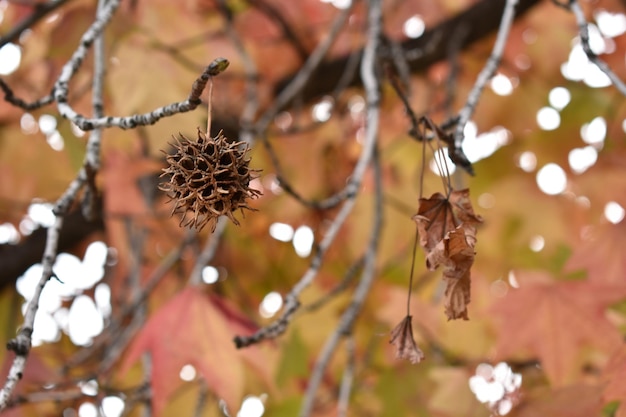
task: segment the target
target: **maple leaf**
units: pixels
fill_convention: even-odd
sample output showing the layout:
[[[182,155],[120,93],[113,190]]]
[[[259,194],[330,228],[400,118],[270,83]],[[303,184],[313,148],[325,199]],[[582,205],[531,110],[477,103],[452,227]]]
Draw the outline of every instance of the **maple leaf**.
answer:
[[[112,150],[107,155],[102,173],[104,180],[104,192],[106,196],[104,200],[106,213],[120,215],[136,215],[143,216],[149,213],[148,197],[140,188],[140,180],[143,176],[159,172],[162,166],[162,162],[137,155],[128,155],[116,150]]]
[[[603,394],[604,402],[616,401],[620,401],[620,405],[614,417],[626,417],[626,385],[624,381],[626,381],[626,344],[622,344],[620,348],[611,358],[605,368],[603,375],[603,379],[606,383]]]
[[[538,358],[547,377],[554,385],[562,385],[571,381],[577,369],[576,360],[586,346],[593,346],[607,353],[614,351],[621,342],[621,334],[607,319],[604,313],[608,306],[626,297],[626,285],[601,285],[587,281],[555,281],[544,273],[528,273],[515,273],[521,288],[512,290],[494,304],[491,311],[497,320],[499,335],[496,347],[497,356],[502,359],[524,351]]]
[[[439,242],[444,239],[447,233],[454,230],[463,223],[469,228],[474,228],[477,224],[482,222],[482,218],[474,213],[469,198],[469,189],[451,191],[449,198],[439,193],[435,193],[429,199],[420,198],[418,212],[413,218],[416,221],[420,238],[420,244],[427,253],[434,249]],[[475,237],[475,228],[473,234]]]
[[[507,415],[510,417],[534,417],[539,416],[562,417],[579,417],[600,416],[602,407],[601,398],[601,389],[593,385],[578,384],[556,389],[546,388],[535,389],[527,395],[523,397],[522,402]]]
[[[446,284],[444,305],[446,314],[449,320],[461,318],[465,320],[469,320],[467,310],[467,306],[470,302],[470,269],[474,261],[475,253],[472,245],[469,244],[470,241],[475,242],[475,238],[471,239],[475,230],[470,230],[469,240],[462,225],[451,232],[447,233],[446,237],[428,254],[426,262],[429,269],[434,270],[442,264],[444,268],[443,273],[443,279]]]
[[[427,267],[431,270],[436,270],[440,265],[444,267],[443,272],[445,277],[453,279],[459,279],[468,273],[474,260],[475,254],[473,247],[469,245],[464,228],[461,226],[448,233],[427,255],[426,261]]]
[[[127,355],[121,367],[122,374],[147,351],[151,354],[152,363],[151,384],[153,392],[152,401],[155,416],[160,416],[171,394],[182,384],[179,375],[181,368],[188,363],[194,366],[203,376],[209,388],[219,397],[226,401],[230,409],[238,409],[242,395],[244,380],[242,358],[231,342],[233,335],[242,333],[249,334],[253,330],[245,318],[228,307],[218,298],[207,296],[199,287],[190,287],[183,290],[151,316],[129,348]]]
[[[471,302],[470,289],[470,274],[468,269],[465,275],[460,278],[451,278],[444,276],[444,281],[446,284],[446,288],[444,292],[445,301],[444,302],[445,313],[449,320],[454,320],[458,319],[469,320],[467,309],[467,305]]]
[[[623,221],[617,224],[607,224],[600,226],[592,232],[590,236],[583,240],[579,246],[575,249],[565,266],[565,271],[575,271],[581,269],[587,270],[589,279],[598,282],[618,284],[623,282],[626,271],[626,257],[623,256],[623,249],[626,244],[626,222]]]
[[[413,336],[412,325],[412,316],[408,315],[391,331],[391,336],[390,343],[396,347],[396,358],[407,359],[413,364],[418,363],[424,359],[424,355],[417,345]]]
[[[431,271],[443,265],[443,279],[446,284],[444,305],[446,314],[449,320],[456,319],[469,320],[467,306],[471,300],[470,293],[470,269],[474,261],[475,256],[474,247],[476,243],[476,227],[483,220],[474,213],[469,198],[469,190],[453,191],[448,199],[438,192],[429,199],[421,199],[418,213],[413,217],[417,224],[420,240],[420,245],[427,251],[426,264]]]

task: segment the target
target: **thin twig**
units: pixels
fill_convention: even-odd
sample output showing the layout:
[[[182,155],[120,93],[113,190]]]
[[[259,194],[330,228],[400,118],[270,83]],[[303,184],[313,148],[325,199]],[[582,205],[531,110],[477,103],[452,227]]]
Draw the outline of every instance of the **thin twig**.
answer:
[[[352,6],[342,11],[337,17],[333,23],[326,38],[316,48],[300,70],[287,86],[283,89],[270,107],[260,118],[256,125],[256,129],[261,136],[262,141],[269,155],[276,172],[277,179],[281,187],[300,202],[309,207],[319,209],[328,209],[336,206],[356,192],[357,185],[354,180],[354,173],[345,188],[334,195],[322,201],[311,201],[301,196],[282,174],[282,168],[278,157],[265,133],[264,133],[275,116],[280,111],[301,92],[314,72],[320,64],[342,29],[355,3],[354,1]]]
[[[13,42],[21,36],[23,32],[29,29],[52,12],[67,2],[69,0],[51,0],[46,3],[36,3],[34,6],[34,11],[6,32],[0,39],[0,49],[9,42]]]
[[[255,1],[248,0],[249,4],[274,21],[274,22],[281,30],[286,39],[292,44],[301,60],[307,60],[308,52],[306,48],[300,40],[278,8],[264,0],[253,0]]]
[[[8,102],[15,106],[19,107],[25,110],[34,110],[50,104],[54,101],[53,91],[49,94],[39,99],[32,102],[28,102],[18,97],[16,97],[14,92],[4,80],[0,77],[0,88],[4,93],[4,99]]]
[[[94,356],[94,352],[106,346],[107,352],[105,358],[102,359],[100,368],[101,370],[108,369],[111,364],[115,362],[129,341],[129,337],[125,336],[125,333],[133,334],[134,333],[121,330],[129,326],[126,323],[127,317],[133,314],[147,299],[154,289],[161,281],[166,276],[168,271],[179,261],[184,251],[191,243],[195,237],[195,231],[190,230],[183,241],[178,247],[174,249],[163,258],[160,263],[146,279],[146,283],[142,290],[133,296],[122,308],[116,315],[116,319],[112,321],[106,330],[108,335],[114,335],[115,339],[112,341],[110,337],[101,336],[89,349],[84,349],[80,351],[72,358],[67,363],[66,367],[75,367]]]
[[[473,87],[468,96],[466,103],[459,113],[459,120],[454,133],[454,145],[457,150],[461,150],[464,137],[464,128],[472,115],[479,100],[486,83],[491,79],[500,63],[508,37],[511,26],[515,16],[515,6],[519,0],[506,0],[506,4],[502,16],[495,43],[492,52],[485,65],[479,74]]]
[[[221,216],[218,220],[214,231],[209,235],[202,251],[197,258],[189,280],[190,285],[200,285],[202,282],[202,270],[208,265],[215,255],[221,241],[221,237],[225,230],[228,223],[228,218],[225,216]]]
[[[233,25],[232,14],[226,1],[220,0],[218,4],[223,12],[226,22],[226,34],[230,39],[241,58],[243,64],[246,79],[245,90],[246,96],[245,105],[243,109],[239,120],[240,130],[239,140],[246,142],[251,148],[254,143],[253,123],[257,113],[259,106],[258,88],[256,82],[259,77],[258,70],[253,58],[247,50],[241,37]],[[260,7],[261,2],[255,5]],[[268,5],[267,7],[273,7]]]
[[[344,29],[345,23],[352,10],[355,2],[353,2],[351,6],[341,11],[331,26],[325,39],[316,47],[302,67],[291,81],[280,93],[273,102],[269,109],[266,110],[257,123],[256,127],[258,131],[265,131],[275,116],[291,101],[300,93],[310,79],[311,76],[321,63],[330,48],[334,43],[342,29]]]
[[[56,259],[60,230],[62,226],[64,213],[57,213],[54,224],[47,231],[47,239],[42,261],[43,269],[42,275],[24,314],[24,321],[16,337],[8,342],[7,348],[16,354],[11,366],[4,386],[0,392],[0,412],[5,408],[12,392],[23,375],[28,355],[32,345],[32,336],[35,318],[39,305],[39,300],[44,287],[47,283],[54,275],[52,268]]]
[[[343,279],[333,288],[329,292],[310,304],[303,307],[303,310],[308,313],[317,311],[338,295],[347,289],[349,285],[354,279],[359,271],[362,267],[364,262],[364,257],[361,257],[352,263],[344,275]]]
[[[85,172],[88,179],[83,200],[82,206],[84,217],[90,220],[95,219],[97,215],[96,210],[98,196],[98,192],[95,180],[96,175],[100,168],[100,151],[102,136],[102,129],[98,128],[91,131],[87,142],[86,153],[84,164]],[[92,84],[92,106],[93,116],[97,118],[102,117],[104,113],[104,102],[103,98],[104,80],[106,70],[104,37],[101,32],[96,38],[94,42],[94,74]],[[106,0],[98,0],[98,17],[105,6]]]
[[[329,362],[340,340],[351,332],[354,323],[368,294],[375,277],[375,263],[382,225],[383,208],[382,197],[382,182],[379,161],[379,157],[374,144],[374,149],[372,161],[375,182],[374,213],[374,220],[371,237],[367,248],[363,270],[359,284],[355,290],[350,304],[344,312],[336,329],[330,336],[322,349],[311,374],[299,416],[308,417],[312,412],[316,393]],[[380,0],[370,0],[368,18],[369,25],[367,43],[365,47],[361,70],[366,92],[367,110],[366,143],[371,142],[375,144],[378,134],[379,124],[380,103],[379,82],[377,78],[375,66],[382,24],[382,8]]]
[[[622,95],[626,96],[626,85],[610,68],[606,62],[605,62],[596,55],[591,48],[590,44],[588,26],[583,10],[577,0],[569,0],[569,9],[574,13],[579,30],[581,45],[589,60],[597,66],[601,71],[605,73],[612,83]]]
[[[278,319],[249,336],[236,336],[234,340],[237,348],[246,347],[270,338],[274,338],[282,334],[287,328],[289,322],[300,306],[299,296],[315,279],[323,261],[324,256],[336,237],[343,224],[354,207],[357,194],[367,168],[371,161],[375,149],[378,120],[379,95],[371,92],[372,85],[378,86],[373,67],[375,58],[376,50],[369,51],[368,59],[362,61],[361,71],[363,79],[367,79],[368,110],[368,131],[374,128],[374,133],[366,135],[361,154],[353,172],[351,180],[349,184],[350,190],[344,198],[344,202],[319,245],[318,250],[311,261],[309,268],[286,296],[284,309]],[[377,39],[373,46],[375,47],[379,44]],[[373,68],[363,68],[368,65]]]
[[[330,335],[321,351],[311,374],[300,413],[300,417],[308,417],[313,409],[315,395],[330,361],[341,339],[351,334],[354,323],[369,292],[375,276],[375,264],[383,218],[382,205],[382,182],[378,154],[373,159],[375,186],[376,193],[374,198],[375,206],[375,216],[370,241],[365,256],[365,263],[359,284],[355,290],[350,304],[345,310],[335,331]]]
[[[344,370],[338,397],[337,414],[338,417],[346,417],[348,414],[348,408],[350,400],[350,395],[354,379],[355,369],[355,344],[354,337],[351,335],[346,338],[346,346],[345,344],[347,358],[346,362],[346,366]]]

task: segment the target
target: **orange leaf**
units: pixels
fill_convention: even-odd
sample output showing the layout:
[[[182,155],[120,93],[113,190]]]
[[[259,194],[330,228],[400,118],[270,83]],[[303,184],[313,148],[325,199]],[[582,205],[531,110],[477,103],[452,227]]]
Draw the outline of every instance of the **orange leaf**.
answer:
[[[516,274],[522,288],[510,291],[494,305],[491,312],[498,318],[499,334],[496,349],[498,358],[505,358],[522,351],[529,352],[540,360],[546,375],[553,384],[562,385],[573,380],[576,373],[576,360],[585,346],[592,346],[609,353],[615,350],[621,341],[621,334],[606,318],[605,311],[608,306],[626,297],[626,285],[601,285],[586,281],[569,282],[555,281],[540,273]]]
[[[605,402],[616,401],[614,400],[620,401],[620,405],[616,413],[615,417],[626,417],[626,345],[622,344],[620,348],[610,360],[605,369],[603,375],[606,384],[603,395]]]
[[[514,408],[508,417],[534,417],[539,416],[562,417],[579,417],[600,416],[602,407],[600,395],[602,390],[596,386],[584,385],[573,385],[558,389],[541,388],[536,390],[525,396],[521,404]]]
[[[243,393],[244,378],[242,356],[235,348],[232,339],[235,334],[251,333],[251,327],[245,318],[216,298],[208,296],[197,287],[191,287],[182,291],[153,314],[131,345],[122,366],[122,374],[147,351],[151,354],[152,366],[151,383],[153,392],[152,399],[155,417],[161,415],[170,397],[182,383],[179,377],[179,372],[184,365],[191,364],[201,373],[210,389],[219,397],[226,401],[230,409],[238,409]]]
[[[141,216],[149,214],[148,197],[140,187],[142,177],[160,172],[163,164],[159,161],[138,155],[134,156],[127,155],[120,151],[114,150],[106,154],[104,169],[102,169],[105,198],[105,209],[108,214],[123,215],[137,215]]]
[[[587,270],[589,279],[601,283],[611,283],[615,284],[622,283],[626,274],[626,259],[623,255],[622,249],[626,246],[626,222],[623,221],[617,224],[607,224],[600,226],[586,239],[577,247],[565,266],[565,270],[572,271],[583,269]]]

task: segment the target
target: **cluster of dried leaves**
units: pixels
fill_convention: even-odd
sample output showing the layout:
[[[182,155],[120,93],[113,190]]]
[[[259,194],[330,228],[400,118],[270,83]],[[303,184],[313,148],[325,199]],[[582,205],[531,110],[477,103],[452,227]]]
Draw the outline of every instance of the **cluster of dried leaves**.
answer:
[[[469,197],[469,189],[450,192],[448,197],[438,193],[433,194],[429,199],[421,198],[418,213],[412,218],[416,221],[419,234],[419,242],[426,253],[426,265],[431,271],[443,266],[443,279],[446,284],[444,305],[446,314],[449,320],[456,319],[468,320],[467,306],[470,301],[470,269],[474,261],[477,225],[482,223],[482,218],[474,213]]]
[[[482,223],[482,218],[474,213],[469,197],[469,189],[451,192],[447,197],[440,193],[435,193],[429,198],[420,198],[418,212],[413,218],[417,224],[420,246],[426,251],[426,265],[429,270],[434,270],[441,266],[443,267],[443,279],[446,284],[444,306],[448,320],[457,319],[469,320],[467,309],[470,299],[470,270],[475,258],[476,233],[478,224]],[[424,355],[415,342],[413,336],[411,315],[407,315],[392,331],[390,341],[396,348],[396,357],[409,360],[413,365],[424,359]]]

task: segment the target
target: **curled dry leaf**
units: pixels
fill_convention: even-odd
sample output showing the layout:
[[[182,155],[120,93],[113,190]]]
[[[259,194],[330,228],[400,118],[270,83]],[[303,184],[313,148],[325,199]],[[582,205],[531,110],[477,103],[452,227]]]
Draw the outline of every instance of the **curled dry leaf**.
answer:
[[[466,273],[460,278],[449,278],[444,275],[443,279],[446,284],[446,288],[444,294],[444,303],[445,313],[449,320],[454,320],[458,319],[469,320],[467,306],[471,302],[470,293],[470,272],[468,268]]]
[[[424,359],[424,353],[419,348],[414,340],[412,328],[412,316],[408,315],[391,331],[391,336],[390,343],[396,347],[396,358],[409,360],[413,364],[418,363]]]
[[[448,319],[461,319],[468,320],[467,306],[470,301],[470,269],[473,263],[475,255],[476,233],[477,225],[482,222],[482,218],[474,213],[469,197],[469,190],[453,191],[448,198],[440,193],[435,193],[428,199],[421,198],[418,212],[414,217],[418,228],[420,243],[426,253],[426,265],[432,271],[443,265],[443,279],[446,285],[444,306]]]

